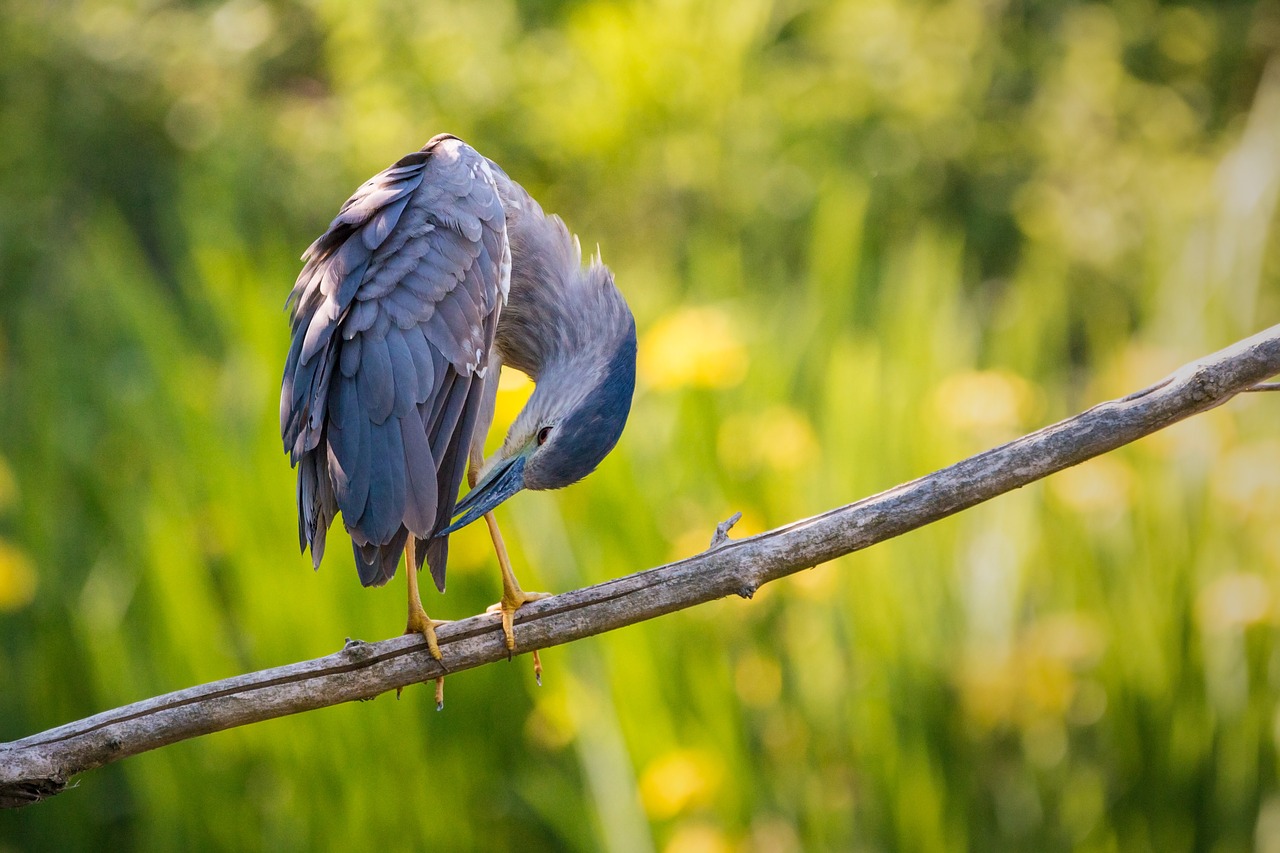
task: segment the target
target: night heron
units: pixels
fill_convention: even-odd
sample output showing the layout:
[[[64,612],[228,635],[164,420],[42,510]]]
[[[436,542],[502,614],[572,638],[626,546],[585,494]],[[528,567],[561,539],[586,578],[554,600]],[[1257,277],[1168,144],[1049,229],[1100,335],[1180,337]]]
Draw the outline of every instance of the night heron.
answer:
[[[522,591],[513,573],[491,510],[522,489],[551,489],[570,485],[590,473],[616,444],[629,413],[635,380],[636,338],[634,319],[608,268],[595,256],[583,267],[579,243],[557,216],[550,216],[498,166],[455,137],[443,133],[363,184],[304,255],[305,264],[290,294],[292,340],[281,386],[281,430],[285,448],[297,468],[300,545],[318,569],[330,524],[340,509],[363,586],[382,586],[394,576],[403,551],[408,569],[408,633],[421,633],[435,659],[442,660],[432,621],[421,605],[416,576],[425,558],[437,588],[444,592],[449,533],[485,515],[502,570],[503,592],[499,609],[507,649],[514,649],[512,613],[543,594]],[[498,451],[484,461],[483,444],[493,419],[499,376],[504,364],[525,372],[536,386]],[[460,481],[468,465],[471,491],[457,503]]]

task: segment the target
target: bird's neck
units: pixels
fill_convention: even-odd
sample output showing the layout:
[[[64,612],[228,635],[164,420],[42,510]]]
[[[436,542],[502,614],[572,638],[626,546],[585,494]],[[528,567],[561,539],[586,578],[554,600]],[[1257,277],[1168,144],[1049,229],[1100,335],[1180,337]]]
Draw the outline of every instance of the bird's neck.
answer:
[[[496,344],[503,361],[537,380],[551,365],[587,365],[608,360],[632,324],[630,312],[607,267],[595,257],[584,267],[579,243],[557,216],[546,216],[538,205],[516,185],[506,182],[507,227],[512,262],[508,300],[499,319]]]
[[[504,363],[523,371],[536,381],[552,367],[584,369],[608,360],[631,325],[629,312],[604,268],[597,264],[585,269],[575,263],[570,269],[521,269],[514,263],[509,299],[500,317],[496,342]]]

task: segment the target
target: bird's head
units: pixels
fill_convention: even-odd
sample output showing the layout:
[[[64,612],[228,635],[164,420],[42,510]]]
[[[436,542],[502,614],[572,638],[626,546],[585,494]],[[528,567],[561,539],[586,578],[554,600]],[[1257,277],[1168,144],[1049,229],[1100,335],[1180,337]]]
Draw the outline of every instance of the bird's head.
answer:
[[[636,359],[636,334],[634,320],[619,296],[624,313],[614,330],[547,362],[536,378],[535,390],[511,427],[502,446],[486,463],[475,486],[454,509],[462,515],[437,535],[447,535],[476,520],[522,489],[543,490],[568,487],[593,471],[617,443],[629,414],[635,383]]]

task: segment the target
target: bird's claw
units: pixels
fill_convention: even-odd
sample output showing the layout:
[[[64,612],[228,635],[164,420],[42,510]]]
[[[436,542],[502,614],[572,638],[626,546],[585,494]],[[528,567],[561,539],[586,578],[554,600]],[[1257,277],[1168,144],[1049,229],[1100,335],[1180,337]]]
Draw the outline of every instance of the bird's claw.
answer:
[[[521,590],[510,594],[504,594],[503,599],[487,608],[486,613],[500,613],[505,645],[508,651],[509,661],[515,649],[513,618],[516,611],[525,604],[550,597],[550,593],[534,592],[525,592]]]
[[[416,607],[410,606],[405,634],[420,634],[426,641],[430,655],[440,664],[442,669],[448,671],[443,662],[443,657],[438,642],[435,629],[440,626],[445,625],[446,621],[430,619],[420,604]],[[443,710],[443,675],[435,678],[435,698],[437,711]],[[397,692],[397,698],[401,695],[398,687]]]
[[[525,604],[549,597],[549,593],[517,591],[504,594],[502,601],[488,607],[486,612],[500,614],[508,660],[511,661],[515,648],[513,618],[516,611]],[[536,684],[541,687],[542,667],[538,651],[534,650],[532,654]]]
[[[427,644],[429,652],[434,659],[443,665],[443,657],[437,640],[435,628],[447,624],[446,621],[430,619],[422,609],[410,610],[405,635],[419,634],[423,637]]]
[[[501,604],[496,604],[489,607],[486,612],[501,612],[505,644],[507,648],[507,655],[508,661],[512,660],[514,649],[514,639],[512,622],[513,612],[502,608]],[[537,686],[542,687],[542,674],[543,670],[538,649],[531,652],[534,668],[535,679]],[[539,598],[549,596],[545,594],[534,594]],[[535,597],[528,600],[537,600]]]

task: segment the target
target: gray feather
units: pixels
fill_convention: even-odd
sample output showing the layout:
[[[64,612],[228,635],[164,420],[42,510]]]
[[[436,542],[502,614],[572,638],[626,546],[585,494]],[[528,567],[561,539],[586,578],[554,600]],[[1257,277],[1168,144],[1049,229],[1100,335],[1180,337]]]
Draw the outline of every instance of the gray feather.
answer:
[[[445,420],[456,411],[460,419],[455,428],[440,431],[437,438],[447,438],[447,443],[443,453],[439,455],[440,485],[436,523],[436,529],[446,526],[452,516],[458,490],[467,462],[472,430],[475,428],[484,384],[479,378],[473,378],[468,384],[466,395],[460,406],[449,405],[446,409]],[[444,589],[447,548],[443,549],[434,561],[428,554],[433,581],[442,593]],[[452,482],[452,489],[445,488]]]
[[[421,327],[415,327],[404,332],[404,338],[413,362],[417,384],[414,395],[414,399],[419,402],[426,401],[431,396],[435,383],[436,372],[433,366],[432,348],[422,333]]]
[[[402,418],[411,412],[416,412],[415,406],[420,400],[418,396],[418,382],[415,364],[403,331],[394,327],[389,331],[386,342],[394,384],[393,408],[392,413],[395,417]]]
[[[380,312],[379,304],[375,301],[364,302],[357,300],[349,311],[342,325],[342,334],[345,339],[349,340],[359,333],[372,328]]]
[[[429,266],[432,258],[428,258],[418,267],[408,273],[401,283],[404,290],[416,297],[422,310],[419,320],[426,320],[434,310],[435,304],[457,283],[451,272]],[[449,282],[448,286],[444,285],[445,280]]]
[[[357,335],[348,340],[344,341],[340,349],[340,367],[343,377],[354,377],[360,364],[362,349],[362,336]]]
[[[394,248],[378,252],[370,269],[369,275],[356,293],[356,298],[362,301],[381,299],[398,287],[405,276],[420,266],[424,259],[433,252],[433,243],[423,237],[415,237],[411,239],[402,238]]]
[[[427,442],[425,426],[415,411],[400,420],[406,468],[406,507],[403,524],[416,536],[426,537],[435,529],[437,510],[437,488],[436,465]]]
[[[448,550],[448,536],[432,538],[425,549],[425,560],[429,566],[432,578],[438,590],[443,593],[446,587],[446,573]]]
[[[464,314],[465,306],[457,299],[444,300],[437,306],[437,310],[426,325],[428,336],[450,360],[456,369],[463,371],[476,366],[475,348],[472,344],[474,327],[478,325],[478,318]]]
[[[370,250],[378,248],[384,241],[398,220],[409,200],[405,193],[404,196],[390,206],[378,212],[364,229],[363,236],[364,245]]]
[[[380,340],[385,338],[391,326],[390,318],[384,306],[380,301],[380,309],[371,328],[369,329],[368,334],[375,337]]]
[[[453,267],[458,270],[464,270],[469,267],[477,254],[462,235],[450,229],[441,229],[436,232],[440,237],[436,243],[437,248]]]
[[[412,328],[432,310],[430,305],[424,306],[422,299],[406,287],[396,287],[380,302],[393,324],[401,330]]]
[[[482,381],[471,372],[488,357],[504,286],[502,260],[507,254],[504,204],[478,153],[451,137],[438,137],[360,186],[304,256],[304,266],[289,296],[292,337],[281,388],[281,434],[298,470],[299,533],[317,565],[324,549],[326,528],[340,510],[353,543],[353,552],[362,584],[377,585],[391,579],[409,534],[419,542],[416,558],[430,562],[437,585],[443,588],[447,541],[430,535],[449,522],[478,415]]]
[[[356,527],[373,543],[387,543],[402,524],[405,504],[405,481],[403,445],[398,420],[391,420],[371,427],[371,471],[368,503]]]
[[[328,438],[331,474],[338,505],[347,519],[358,519],[363,513],[368,494],[370,470],[370,423],[360,407],[354,379],[344,378],[338,381],[330,400]]]
[[[402,527],[387,544],[360,543],[353,535],[353,550],[358,573],[363,586],[383,586],[394,576],[401,553],[407,541],[407,531]]]
[[[391,414],[394,403],[395,387],[389,351],[385,338],[373,337],[374,329],[364,335],[362,363],[356,377],[358,386],[360,404],[370,420],[376,425],[382,424]]]

